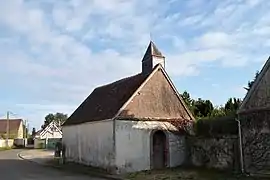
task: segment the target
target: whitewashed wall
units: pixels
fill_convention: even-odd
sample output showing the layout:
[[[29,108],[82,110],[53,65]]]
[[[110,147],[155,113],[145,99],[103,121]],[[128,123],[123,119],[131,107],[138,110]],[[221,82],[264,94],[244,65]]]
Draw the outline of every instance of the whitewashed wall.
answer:
[[[133,172],[144,170],[149,170],[151,167],[150,156],[151,142],[150,137],[152,131],[157,129],[164,130],[177,130],[172,124],[167,122],[151,121],[132,121],[116,120],[115,126],[116,146],[116,165],[118,168],[118,173]],[[173,133],[167,132],[169,144],[169,155],[168,153],[169,165],[171,167],[178,166],[184,163],[186,153],[185,152],[185,141],[183,136],[174,135]]]
[[[149,170],[150,168],[150,132],[152,131],[144,129],[140,129],[133,126],[136,126],[136,122],[132,121],[117,121],[116,119],[115,128],[115,136],[116,142],[115,146],[116,150],[116,165],[118,168],[119,173],[126,172],[133,172],[143,170]]]
[[[170,149],[169,147],[170,157],[170,167],[176,167],[185,163],[187,155],[187,146],[185,136],[181,136],[173,134],[174,133],[169,133],[169,143]]]
[[[1,149],[2,147],[6,147],[6,140],[4,139],[0,139],[0,145]],[[9,139],[8,142],[8,146],[11,147],[13,146],[14,142],[14,140],[13,139]]]
[[[67,160],[72,161],[78,162],[84,164],[93,166],[100,167],[111,170],[112,167],[113,169],[115,164],[114,157],[113,128],[113,120],[107,120],[105,121],[99,121],[77,125],[69,126],[64,126],[62,132],[63,130],[63,142],[66,146],[66,154]]]

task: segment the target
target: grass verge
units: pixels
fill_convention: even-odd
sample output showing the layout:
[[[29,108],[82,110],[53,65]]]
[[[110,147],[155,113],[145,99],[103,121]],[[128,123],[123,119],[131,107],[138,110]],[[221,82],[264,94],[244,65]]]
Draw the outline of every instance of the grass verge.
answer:
[[[270,179],[268,178],[262,178],[248,177],[240,175],[234,174],[228,172],[213,170],[198,168],[169,168],[171,169],[156,170],[139,172],[137,173],[133,173],[125,175],[124,178],[126,180],[178,180],[254,180],[258,179],[263,180]]]
[[[76,173],[89,175],[93,177],[99,177],[107,179],[128,180],[270,180],[270,178],[262,178],[248,177],[237,174],[235,174],[228,172],[208,169],[202,168],[171,168],[159,170],[144,171],[133,173],[126,174],[119,176],[111,175],[106,171],[102,169],[70,162],[63,164],[59,163],[59,159],[54,159],[47,162],[47,164],[55,167],[59,169],[64,171]]]
[[[13,148],[11,147],[0,147],[0,151],[11,150]]]

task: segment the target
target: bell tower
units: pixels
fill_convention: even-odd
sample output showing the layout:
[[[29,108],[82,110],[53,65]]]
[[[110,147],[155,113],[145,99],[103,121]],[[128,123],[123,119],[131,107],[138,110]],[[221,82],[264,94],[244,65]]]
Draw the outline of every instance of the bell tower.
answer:
[[[162,65],[163,68],[165,68],[165,58],[162,54],[157,48],[155,44],[151,41],[150,42],[144,56],[142,60],[142,73],[145,75],[147,75],[151,73],[155,66],[159,64]]]

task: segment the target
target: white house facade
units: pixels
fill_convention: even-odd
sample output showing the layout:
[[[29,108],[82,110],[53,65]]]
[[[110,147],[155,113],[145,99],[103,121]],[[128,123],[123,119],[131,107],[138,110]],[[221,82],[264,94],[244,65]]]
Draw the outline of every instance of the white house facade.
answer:
[[[42,130],[38,131],[39,132],[35,135],[34,142],[34,147],[37,148],[55,148],[52,146],[54,146],[56,141],[60,141],[62,138],[62,132],[59,126],[56,122],[52,121],[51,123]]]

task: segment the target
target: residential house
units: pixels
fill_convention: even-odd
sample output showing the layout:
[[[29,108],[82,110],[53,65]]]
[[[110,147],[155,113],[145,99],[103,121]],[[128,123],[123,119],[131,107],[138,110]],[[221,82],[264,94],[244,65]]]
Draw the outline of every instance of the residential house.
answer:
[[[73,161],[84,164],[104,168],[111,172],[118,173],[133,172],[143,170],[156,169],[166,167],[174,167],[185,163],[187,155],[185,136],[181,132],[185,132],[192,123],[194,119],[165,70],[165,58],[152,41],[150,43],[142,60],[142,70],[139,74],[119,80],[109,84],[96,88],[74,112],[63,125],[63,142],[66,148],[65,155],[68,161]]]
[[[244,170],[249,173],[259,172],[270,168],[270,105],[270,59],[268,59],[253,84],[251,88],[246,95],[240,108],[239,107],[238,115],[240,120],[241,128],[242,145]]]
[[[62,137],[62,133],[61,128],[57,122],[53,121],[43,129],[36,132],[34,139],[34,147],[37,148],[43,148],[54,149],[55,147],[56,142],[61,141]]]
[[[21,119],[8,119],[10,120],[4,119],[0,119],[0,135],[2,138],[6,138],[7,128],[7,126],[9,130],[8,134],[10,139],[20,139],[24,138],[24,129],[23,120]]]

